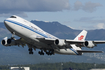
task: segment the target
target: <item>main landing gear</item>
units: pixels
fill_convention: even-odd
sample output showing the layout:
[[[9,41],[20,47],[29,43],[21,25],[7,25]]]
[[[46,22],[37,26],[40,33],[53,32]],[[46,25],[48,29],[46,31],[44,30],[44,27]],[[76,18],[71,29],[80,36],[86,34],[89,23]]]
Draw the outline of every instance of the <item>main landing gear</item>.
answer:
[[[45,51],[46,54],[49,55],[53,55],[54,54],[54,50],[52,49],[50,50]],[[42,50],[38,52],[40,55],[44,55],[44,51]]]
[[[40,55],[44,55],[44,54],[43,50],[42,50],[38,52]]]
[[[28,49],[29,53],[29,54],[33,54],[33,49],[31,48]]]
[[[37,54],[44,55],[44,51],[47,55],[54,55],[54,50],[53,49],[47,50],[45,50],[45,51],[41,49],[41,51],[37,52],[39,53]],[[29,54],[33,54],[33,49],[31,48],[28,49],[29,53]]]
[[[48,55],[53,55],[54,54],[54,50],[52,49],[50,50],[49,50],[45,53]]]

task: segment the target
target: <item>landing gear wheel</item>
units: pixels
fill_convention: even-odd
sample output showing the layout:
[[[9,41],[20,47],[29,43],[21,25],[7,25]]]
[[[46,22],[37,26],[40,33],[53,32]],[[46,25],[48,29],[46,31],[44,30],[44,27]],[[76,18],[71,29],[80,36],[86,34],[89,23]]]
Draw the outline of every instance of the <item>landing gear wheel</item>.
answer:
[[[33,54],[33,49],[31,48],[28,49],[29,53],[29,54]]]
[[[40,55],[44,55],[44,52],[42,50],[38,52]]]
[[[49,50],[45,53],[48,55],[53,55],[54,54],[54,50],[52,49],[50,50]]]
[[[33,52],[29,52],[29,54],[33,54]]]
[[[32,51],[32,48],[29,48],[28,51]]]

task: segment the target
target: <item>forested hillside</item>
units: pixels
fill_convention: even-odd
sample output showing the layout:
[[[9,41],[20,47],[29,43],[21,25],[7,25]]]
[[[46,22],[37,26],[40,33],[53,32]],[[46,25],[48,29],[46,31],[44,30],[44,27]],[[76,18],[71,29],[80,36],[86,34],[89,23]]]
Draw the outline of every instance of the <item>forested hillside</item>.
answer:
[[[30,70],[69,70],[70,68],[74,70],[89,70],[93,68],[101,68],[101,69],[105,68],[105,64],[101,64],[89,63],[75,63],[71,62],[68,62],[64,63],[46,63],[40,64],[30,65],[32,64],[28,65],[18,65],[8,66],[10,65],[6,66],[0,66],[0,70],[11,70],[8,68],[13,67],[30,67]]]

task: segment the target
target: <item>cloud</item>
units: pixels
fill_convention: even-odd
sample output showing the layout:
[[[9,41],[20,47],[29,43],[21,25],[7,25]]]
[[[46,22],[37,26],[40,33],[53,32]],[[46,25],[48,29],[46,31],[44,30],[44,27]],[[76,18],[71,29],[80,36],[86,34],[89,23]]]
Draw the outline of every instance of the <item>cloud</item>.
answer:
[[[105,24],[104,23],[100,23],[95,26],[93,26],[97,29],[105,29]]]
[[[96,10],[96,8],[102,6],[100,3],[96,3],[89,2],[85,3],[85,4],[82,9],[87,12],[92,12]]]
[[[88,30],[101,29],[105,29],[105,23],[99,23],[95,25],[90,25],[88,26],[84,25],[77,28],[79,29],[83,29],[81,30],[85,29]]]
[[[8,30],[4,28],[0,28],[0,38],[2,38],[9,35],[10,34],[11,34]]]
[[[0,16],[2,16],[6,15],[4,16],[8,15],[7,16],[10,14],[21,14],[22,16],[22,13],[24,17],[24,15],[27,16],[23,13],[26,12],[41,12],[45,11],[49,12],[53,12],[65,10],[69,10],[70,8],[69,0],[0,0],[0,9]],[[1,14],[5,14],[3,15],[1,15]]]
[[[96,11],[96,8],[102,6],[100,3],[98,3],[86,2],[83,6],[82,2],[78,1],[77,0],[74,4],[74,9],[72,10],[79,11],[77,10],[82,10],[87,12],[91,12],[89,13]]]
[[[105,29],[105,19],[100,17],[82,17],[82,18],[74,20],[74,22],[76,22],[82,24],[84,26],[82,26],[78,29],[82,29],[80,28],[85,29],[90,29],[88,30],[93,29]],[[84,24],[85,24],[86,25],[84,25]],[[87,26],[87,24],[88,24],[88,25]]]
[[[81,2],[80,1],[76,1],[74,4],[74,10],[76,11],[83,8],[81,7],[83,6]]]
[[[91,24],[96,24],[101,23],[105,23],[105,19],[98,17],[83,17],[79,19],[75,19],[74,22],[79,22]]]
[[[7,29],[3,28],[0,28],[0,34],[6,33],[9,34],[10,33]]]
[[[90,24],[88,23],[94,23],[98,20],[93,20],[96,18],[94,17],[83,17],[79,19],[75,19],[74,22],[79,22],[86,23]]]
[[[82,10],[88,12],[92,12],[96,11],[97,7],[103,6],[99,3],[86,2],[84,5],[82,2],[78,1],[75,2],[73,7],[70,7],[70,3],[69,0],[0,0],[0,17],[5,17],[10,16],[16,14],[14,15],[24,16],[22,17],[27,17],[27,14],[24,12],[54,12],[66,10],[76,10],[74,11]]]
[[[15,14],[16,15],[23,17],[28,17],[26,16],[28,15],[23,12],[13,12],[9,13],[4,13],[2,14],[1,12],[0,17],[7,17]]]

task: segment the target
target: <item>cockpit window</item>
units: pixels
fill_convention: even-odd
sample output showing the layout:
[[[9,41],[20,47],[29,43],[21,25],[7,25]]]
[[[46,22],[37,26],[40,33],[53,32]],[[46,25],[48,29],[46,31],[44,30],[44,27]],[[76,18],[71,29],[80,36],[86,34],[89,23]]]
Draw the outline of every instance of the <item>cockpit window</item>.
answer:
[[[11,16],[10,18],[17,18],[15,16]]]

